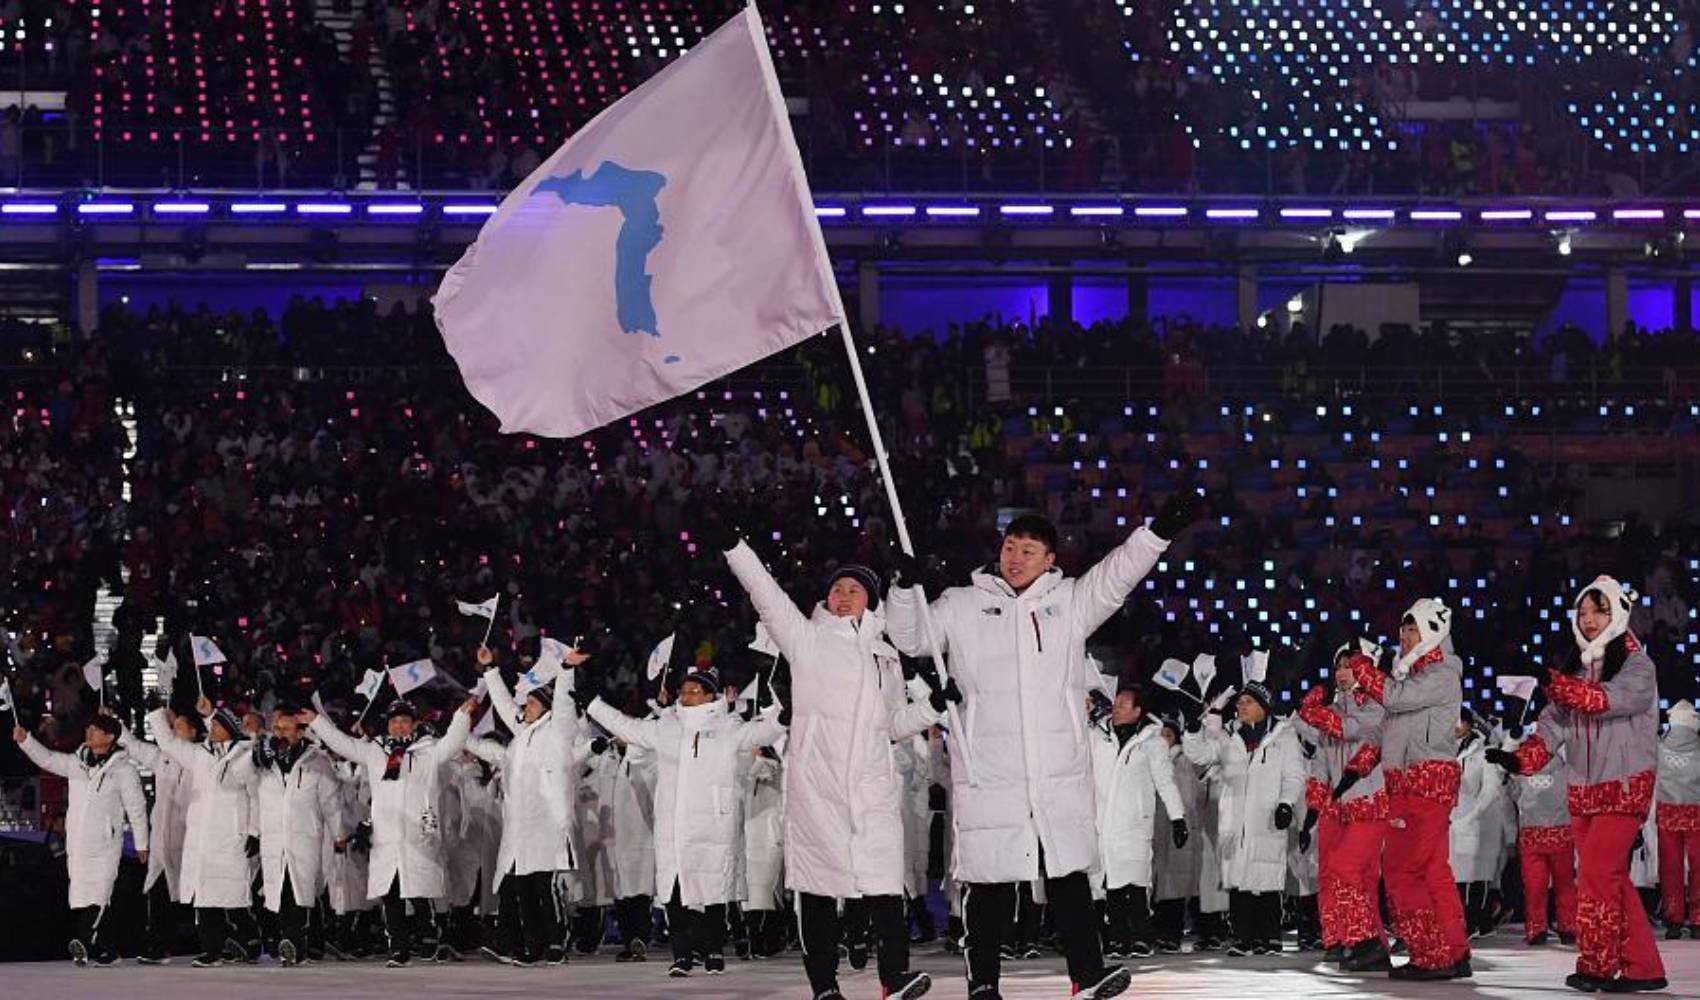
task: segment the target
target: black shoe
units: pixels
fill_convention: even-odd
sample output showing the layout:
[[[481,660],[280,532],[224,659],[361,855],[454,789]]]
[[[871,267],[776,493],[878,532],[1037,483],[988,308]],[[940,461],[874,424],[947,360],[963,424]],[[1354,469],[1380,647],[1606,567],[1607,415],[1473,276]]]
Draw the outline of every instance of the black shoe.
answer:
[[[692,968],[692,962],[688,959],[680,959],[675,961],[669,966],[668,975],[673,978],[685,978],[690,975]]]
[[[1119,960],[1127,957],[1127,946],[1117,942],[1107,942],[1102,949],[1102,957],[1107,960]]]
[[[1214,937],[1206,936],[1198,939],[1194,945],[1194,952],[1215,952],[1221,950],[1223,945],[1220,939]]]
[[[1042,957],[1042,952],[1037,946],[1030,944],[1021,950],[1020,957],[1025,960],[1034,960]]]
[[[1664,936],[1664,940],[1679,940],[1683,938],[1684,934],[1684,926],[1680,924],[1667,925]]]
[[[944,940],[943,949],[946,954],[953,956],[959,956],[963,953],[963,949],[960,938],[952,936],[947,936]]]
[[[1409,963],[1392,969],[1389,973],[1390,978],[1405,981],[1439,981],[1472,976],[1468,958],[1452,965],[1433,969],[1419,967]]]
[[[1600,992],[1617,993],[1648,992],[1664,990],[1668,988],[1667,978],[1661,977],[1650,979],[1634,979],[1626,977],[1621,977],[1607,982]]]
[[[1306,936],[1298,939],[1297,946],[1297,950],[1302,952],[1317,951],[1322,950],[1321,942],[1319,938]]]
[[[882,1000],[916,1000],[930,990],[932,983],[930,976],[925,973],[904,972],[898,977],[902,984],[895,988],[882,989]]]
[[[191,962],[191,968],[209,968],[222,966],[224,963],[222,956],[216,954],[209,953],[200,955]]]
[[[172,964],[170,956],[145,955],[141,955],[136,958],[139,965],[144,965],[155,966]]]
[[[859,942],[848,947],[848,962],[852,969],[860,971],[866,968],[869,960],[869,951],[865,942]]]
[[[298,964],[300,960],[299,953],[294,943],[286,938],[278,943],[278,957],[282,966],[287,967],[292,967]]]
[[[1156,942],[1156,951],[1163,954],[1180,954],[1182,950],[1181,942],[1177,940],[1165,939],[1161,939]]]
[[[1153,946],[1150,942],[1136,941],[1127,946],[1125,956],[1129,958],[1145,958],[1150,957],[1156,952]]]
[[[1700,940],[1700,924],[1689,924],[1687,927],[1688,937],[1691,939]]]
[[[647,945],[640,938],[626,944],[616,956],[616,961],[625,963],[634,962],[645,962],[647,958]]]
[[[1356,972],[1375,972],[1386,973],[1392,970],[1389,952],[1380,940],[1372,938],[1343,951],[1344,955],[1340,961],[1340,965],[1343,971]]]
[[[1106,968],[1096,982],[1088,986],[1084,986],[1077,991],[1075,995],[1080,1000],[1108,1000],[1124,992],[1131,983],[1131,973],[1123,967]]]
[[[522,955],[509,959],[505,963],[517,968],[533,968],[541,964],[540,960],[529,956]]]
[[[118,964],[119,958],[115,952],[108,952],[91,958],[90,964],[96,967],[106,968]]]
[[[1389,947],[1389,954],[1397,956],[1408,955],[1408,947],[1405,941],[1399,938],[1393,938]]]
[[[1227,946],[1226,953],[1229,957],[1248,957],[1254,955],[1256,952],[1254,944],[1236,939]]]
[[[81,968],[88,964],[89,954],[86,945],[81,940],[73,939],[68,943],[68,952],[74,966]]]
[[[1577,942],[1577,937],[1575,933],[1561,929],[1558,933],[1558,939],[1562,945],[1571,946],[1575,946]]]
[[[981,984],[979,985],[971,985],[968,994],[968,1000],[1003,1000],[996,984]]]
[[[703,963],[705,971],[708,975],[719,975],[725,973],[725,961],[723,955],[717,953],[705,956]]]
[[[479,947],[478,952],[481,957],[488,961],[506,964],[509,960],[507,956],[499,952],[494,948],[488,945]]]
[[[411,956],[406,953],[394,953],[385,963],[387,968],[404,968],[411,965]]]
[[[1450,979],[1473,978],[1473,970],[1470,956],[1466,955],[1463,959],[1453,965],[1450,969]]]
[[[832,987],[815,994],[814,1000],[844,1000],[843,995],[837,987]]]
[[[1546,931],[1542,931],[1526,939],[1526,944],[1531,947],[1538,947],[1546,945],[1550,939],[1550,934]]]
[[[1015,946],[1006,944],[1000,946],[999,952],[1000,958],[1004,961],[1016,961],[1020,956],[1020,952]]]
[[[1331,946],[1324,950],[1322,957],[1322,961],[1326,963],[1339,963],[1346,957],[1347,951],[1343,946],[1336,945]]]
[[[1570,988],[1582,992],[1601,992],[1613,982],[1609,979],[1584,974],[1577,972],[1567,976],[1564,982]]]

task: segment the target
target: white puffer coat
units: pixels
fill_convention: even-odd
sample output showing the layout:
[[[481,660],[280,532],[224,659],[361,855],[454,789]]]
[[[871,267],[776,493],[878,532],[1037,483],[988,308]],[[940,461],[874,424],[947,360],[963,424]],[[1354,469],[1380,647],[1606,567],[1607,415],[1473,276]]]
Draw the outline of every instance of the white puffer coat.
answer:
[[[1472,738],[1467,746],[1461,749],[1458,758],[1462,771],[1457,805],[1451,810],[1449,828],[1449,861],[1455,880],[1462,882],[1487,881],[1491,879],[1483,870],[1494,855],[1494,849],[1486,842],[1490,832],[1484,828],[1497,789],[1492,781],[1500,772],[1499,768],[1487,765],[1483,755],[1485,746],[1481,738]],[[1501,835],[1496,826],[1490,833],[1493,838]]]
[[[296,905],[314,906],[324,888],[323,848],[325,841],[341,839],[353,831],[341,828],[340,788],[328,754],[316,747],[308,747],[285,775],[275,761],[263,769],[257,768],[251,752],[238,755],[224,773],[225,784],[256,791],[264,906],[275,914],[281,910],[283,884],[286,876]]]
[[[247,741],[186,743],[175,735],[163,708],[150,714],[150,725],[161,750],[190,775],[191,797],[186,822],[179,899],[197,908],[236,909],[251,905],[250,870],[246,849],[248,835],[255,829],[250,813],[251,798],[246,787],[224,784],[225,774],[238,758],[251,752]]]
[[[165,880],[169,897],[180,902],[179,892],[183,845],[192,786],[187,773],[155,745],[140,739],[125,728],[120,737],[120,744],[139,766],[153,773],[154,798],[149,817],[150,850],[143,892],[148,893],[162,876]]]
[[[1151,720],[1122,743],[1113,728],[1106,725],[1092,726],[1093,771],[1097,797],[1097,825],[1102,861],[1102,883],[1105,890],[1132,886],[1153,887],[1154,836],[1172,837],[1172,829],[1156,830],[1154,825],[1159,797],[1170,819],[1186,819],[1186,812],[1175,782],[1168,744],[1161,738],[1162,726]]]
[[[522,722],[518,707],[497,669],[484,674],[494,712],[514,735],[506,748],[502,769],[504,784],[502,832],[494,879],[497,890],[508,874],[523,875],[545,872],[577,870],[578,862],[572,842],[577,778],[573,764],[573,745],[580,735],[580,722],[571,698],[573,670],[561,670],[554,683],[553,709],[531,723]]]
[[[322,854],[322,867],[326,877],[327,896],[333,912],[339,915],[372,909],[376,902],[367,897],[369,853],[345,844],[341,851],[336,850],[336,840],[327,839]],[[347,831],[349,836],[361,824],[370,820],[370,793],[368,784],[355,764],[345,761],[333,761],[333,772],[337,780],[338,828]]]
[[[756,755],[750,761],[744,777],[743,799],[747,890],[746,910],[774,910],[780,908],[783,885],[785,805],[782,784],[782,764],[776,759]]]
[[[939,718],[925,700],[909,702],[896,651],[882,637],[885,622],[875,610],[865,611],[860,620],[836,617],[819,604],[807,618],[790,600],[747,545],[740,543],[726,558],[792,669],[792,715],[785,770],[784,867],[789,889],[835,898],[900,894],[904,891],[903,788],[892,745],[925,730]]]
[[[69,908],[104,907],[109,904],[123,851],[125,822],[128,818],[136,851],[149,850],[149,828],[146,799],[135,764],[127,752],[118,747],[97,763],[87,752],[63,753],[50,750],[31,735],[20,748],[38,768],[67,780],[69,797],[65,818]]]
[[[1093,869],[1097,862],[1096,811],[1085,712],[1086,691],[1097,683],[1085,660],[1085,641],[1116,612],[1169,545],[1143,527],[1080,578],[1067,578],[1055,567],[1019,593],[994,572],[975,571],[971,586],[947,589],[930,610],[951,673],[965,697],[953,745],[951,810],[954,827],[954,878],[971,883],[999,883],[1037,880],[1041,846],[1048,877]],[[911,656],[933,654],[918,612],[918,588],[893,588],[886,603],[889,634],[898,648]]]
[[[738,900],[743,896],[742,818],[737,776],[742,756],[756,747],[771,745],[786,732],[771,713],[747,724],[729,714],[723,699],[691,707],[675,706],[653,720],[634,720],[599,699],[589,706],[588,715],[620,741],[655,752],[659,766],[654,811],[657,900],[666,902],[677,883],[682,904],[695,909]]]
[[[1276,720],[1254,750],[1248,751],[1240,733],[1225,731],[1216,715],[1210,714],[1201,733],[1187,733],[1183,739],[1184,752],[1195,764],[1220,766],[1221,793],[1218,808],[1217,848],[1223,888],[1251,892],[1279,892],[1286,887],[1288,832],[1275,826],[1276,807],[1284,803],[1294,810],[1294,823],[1299,821],[1298,807],[1303,797],[1305,773],[1301,750],[1293,727],[1284,720]]]
[[[613,878],[611,891],[616,899],[655,895],[656,858],[655,854],[654,805],[656,772],[654,752],[641,748],[627,746],[618,753],[611,749],[605,756],[614,761],[614,782],[611,800],[613,831],[612,864]]]

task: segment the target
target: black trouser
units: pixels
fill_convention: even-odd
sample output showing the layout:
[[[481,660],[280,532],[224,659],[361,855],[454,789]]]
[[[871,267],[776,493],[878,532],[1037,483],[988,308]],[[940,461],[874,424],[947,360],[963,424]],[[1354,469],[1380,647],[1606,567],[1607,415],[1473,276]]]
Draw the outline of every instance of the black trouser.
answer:
[[[641,941],[648,945],[653,931],[652,904],[651,897],[646,894],[618,899],[615,905],[615,918],[623,946],[629,948],[633,941]]]
[[[1124,946],[1135,944],[1150,944],[1152,937],[1152,925],[1148,902],[1148,892],[1145,886],[1130,885],[1107,891],[1108,925],[1108,939]]]
[[[1301,948],[1308,946],[1313,947],[1319,942],[1321,934],[1319,900],[1316,894],[1294,897],[1292,902],[1295,928]]]
[[[597,950],[606,934],[606,911],[600,906],[586,906],[578,909],[573,922],[572,941],[577,951],[582,954],[592,954]]]
[[[226,909],[197,907],[194,912],[197,931],[203,956],[208,958],[221,956],[226,940],[233,940],[247,951],[249,957],[255,957],[259,946],[259,928],[252,914],[245,908]]]
[[[1153,922],[1155,937],[1162,941],[1179,943],[1184,935],[1188,899],[1168,899],[1159,901],[1153,904]]]
[[[178,929],[181,923],[183,906],[171,899],[170,889],[167,881],[162,875],[146,895],[147,929],[144,953],[148,958],[164,958],[174,953],[177,945]]]
[[[675,961],[690,962],[693,949],[704,956],[718,956],[722,954],[726,932],[726,907],[723,903],[706,906],[700,913],[682,905],[679,884],[676,879],[666,910],[669,925],[672,954]]]
[[[1088,876],[1081,871],[1063,877],[1046,879],[1046,891],[1059,941],[1063,944],[1071,981],[1082,988],[1095,984],[1105,973],[1093,901]],[[1015,915],[1019,883],[984,883],[963,885],[965,936],[964,948],[970,989],[981,985],[996,986],[999,980],[1002,937]]]
[[[895,990],[905,984],[909,963],[909,942],[903,899],[896,895],[872,896],[846,900],[842,919],[835,898],[806,893],[797,893],[799,928],[806,972],[815,994],[837,987],[838,946],[853,915],[862,914],[877,941],[879,975],[882,986]]]
[[[304,955],[307,949],[306,928],[309,909],[313,904],[313,900],[299,901],[295,898],[295,889],[286,867],[283,884],[281,888],[280,907],[277,916],[278,935],[280,942],[286,940],[292,943],[300,954]]]
[[[115,954],[109,935],[101,934],[103,921],[108,907],[102,906],[90,906],[79,908],[73,911],[75,940],[81,941],[87,949],[91,958],[98,960],[109,957]]]
[[[1250,892],[1230,890],[1230,916],[1233,934],[1237,942],[1243,945],[1262,943],[1278,946],[1281,940],[1282,897],[1280,892]]]
[[[382,906],[383,919],[392,958],[406,960],[412,957],[415,937],[414,918],[408,911],[409,900],[401,895],[398,874],[383,897]],[[425,899],[412,899],[413,904],[424,912],[429,913],[429,901]]]
[[[513,883],[516,911],[511,911],[504,907],[504,914],[518,917],[518,936],[513,941],[519,945],[521,958],[533,961],[545,960],[550,944],[558,942],[559,935],[556,931],[556,913],[554,895],[554,875],[551,870],[523,875],[509,874],[504,880],[504,888],[509,882]]]
[[[1002,941],[1018,951],[1023,951],[1035,941],[1042,918],[1041,909],[1034,899],[1032,882],[1016,883],[1017,900]]]

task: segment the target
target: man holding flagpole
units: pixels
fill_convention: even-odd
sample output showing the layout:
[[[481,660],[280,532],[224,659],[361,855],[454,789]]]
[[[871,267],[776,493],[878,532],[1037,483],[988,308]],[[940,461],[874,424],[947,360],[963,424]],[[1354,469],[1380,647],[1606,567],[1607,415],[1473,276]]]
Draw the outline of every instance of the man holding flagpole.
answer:
[[[1115,613],[1176,537],[1201,514],[1202,497],[1189,491],[1169,498],[1149,528],[1136,529],[1120,547],[1078,579],[1066,578],[1056,564],[1057,532],[1048,518],[1025,514],[1009,524],[997,562],[973,573],[971,586],[946,590],[930,609],[936,639],[928,638],[915,559],[901,558],[888,602],[887,623],[893,644],[910,655],[939,657],[948,652],[965,705],[966,732],[952,733],[969,757],[966,767],[951,766],[956,879],[964,884],[967,974],[970,1000],[991,1000],[999,996],[1000,947],[1016,901],[1018,883],[1042,878],[1074,986],[1088,1000],[1105,1000],[1128,988],[1129,972],[1104,965],[1088,874],[1099,863],[1092,767],[1084,705],[1096,678],[1087,675],[1085,641]]]

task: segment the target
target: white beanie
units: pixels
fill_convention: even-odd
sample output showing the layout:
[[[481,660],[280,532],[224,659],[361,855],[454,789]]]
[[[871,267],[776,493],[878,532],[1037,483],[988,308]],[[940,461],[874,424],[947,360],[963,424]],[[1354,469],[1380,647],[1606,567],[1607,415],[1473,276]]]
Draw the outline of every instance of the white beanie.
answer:
[[[1424,598],[1415,602],[1406,613],[1405,617],[1413,620],[1421,636],[1419,642],[1407,653],[1400,656],[1393,665],[1392,676],[1397,679],[1403,679],[1409,675],[1411,667],[1420,659],[1443,645],[1450,635],[1450,611],[1439,598]]]
[[[1636,598],[1635,592],[1608,575],[1602,575],[1585,587],[1573,603],[1573,612],[1580,607],[1585,595],[1590,591],[1598,590],[1603,596],[1610,613],[1610,623],[1592,642],[1586,639],[1580,629],[1578,614],[1572,613],[1572,627],[1584,667],[1590,668],[1603,659],[1607,646],[1616,638],[1628,632],[1631,612]]]
[[[1700,731],[1700,713],[1691,702],[1685,699],[1676,703],[1669,709],[1668,716],[1671,726],[1675,727],[1679,726],[1694,730]]]

